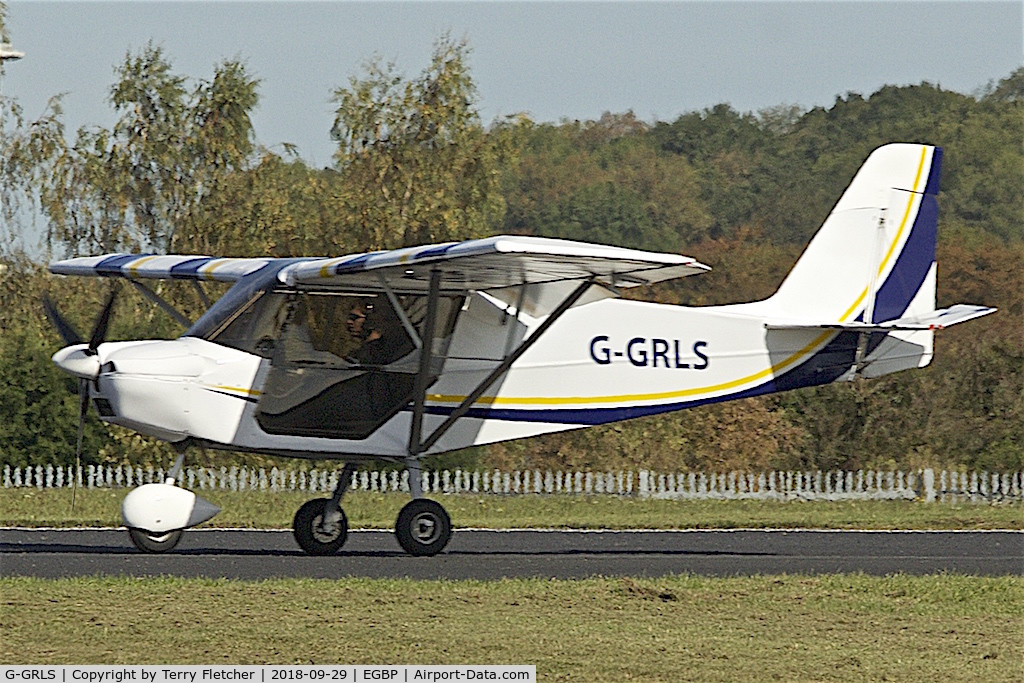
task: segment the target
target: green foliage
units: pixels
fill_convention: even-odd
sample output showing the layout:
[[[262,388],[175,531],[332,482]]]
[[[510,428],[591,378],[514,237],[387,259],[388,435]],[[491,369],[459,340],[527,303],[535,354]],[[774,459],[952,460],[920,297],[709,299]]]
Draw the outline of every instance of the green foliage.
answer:
[[[191,223],[179,234],[183,252],[249,257],[270,255],[275,257],[343,253],[352,250],[337,213],[331,211],[331,189],[338,180],[334,171],[314,171],[298,160],[288,161],[265,150],[257,165],[228,175],[206,195]]]
[[[0,463],[18,465],[59,463],[70,464],[75,460],[79,403],[77,393],[77,381],[61,372],[50,362],[50,356],[59,347],[51,341],[57,336],[44,327],[42,307],[39,303],[39,291],[35,286],[41,280],[38,267],[24,261],[0,261],[0,393]],[[106,428],[91,416],[86,425],[83,463],[98,462],[96,454],[106,438]],[[79,331],[87,328],[78,324]]]
[[[1009,240],[1024,240],[1024,226],[1018,218],[1024,214],[1024,142],[1024,118],[1018,93],[1023,76],[1020,69],[979,100],[925,83],[917,86],[886,86],[867,98],[853,92],[837,99],[831,108],[819,107],[798,116],[795,108],[785,106],[763,111],[760,116],[741,114],[724,105],[684,115],[671,123],[657,123],[650,132],[651,140],[664,151],[683,156],[693,164],[701,181],[701,195],[715,219],[710,231],[712,236],[732,236],[739,227],[754,228],[766,238],[776,242],[804,243],[810,238],[870,151],[891,141],[924,142],[946,147],[943,187],[943,217],[956,217]]]
[[[335,89],[334,100],[337,106],[332,134],[338,145],[335,160],[340,174],[335,185],[333,203],[347,219],[348,229],[358,249],[381,249],[480,237],[492,231],[506,208],[499,190],[499,165],[506,152],[500,126],[489,134],[482,126],[474,106],[475,90],[466,61],[469,50],[466,42],[455,42],[446,34],[436,44],[430,65],[418,79],[406,80],[397,74],[395,65],[375,59],[366,64],[363,78],[352,77],[348,88]]]
[[[7,20],[7,14],[8,10],[5,2],[0,1],[0,42],[9,42],[10,38],[8,33],[6,24]],[[0,69],[2,69],[2,65],[0,65]]]
[[[227,174],[243,168],[253,152],[253,134],[249,113],[257,104],[257,81],[248,77],[242,63],[227,61],[217,66],[212,82],[201,82],[189,91],[186,78],[174,74],[161,49],[150,45],[135,55],[129,53],[116,71],[117,81],[110,91],[110,100],[119,116],[112,129],[80,128],[73,143],[66,143],[59,113],[34,124],[28,137],[30,151],[23,165],[30,169],[42,210],[48,218],[48,243],[71,254],[148,250],[160,252],[174,251],[176,231],[188,225],[204,196]]]
[[[651,250],[680,251],[684,245],[705,238],[710,221],[705,205],[700,201],[697,179],[687,160],[660,153],[644,136],[645,126],[630,114],[615,116],[607,113],[597,122],[531,126],[524,133],[519,164],[504,184],[509,207],[504,226],[505,232],[569,238]]]

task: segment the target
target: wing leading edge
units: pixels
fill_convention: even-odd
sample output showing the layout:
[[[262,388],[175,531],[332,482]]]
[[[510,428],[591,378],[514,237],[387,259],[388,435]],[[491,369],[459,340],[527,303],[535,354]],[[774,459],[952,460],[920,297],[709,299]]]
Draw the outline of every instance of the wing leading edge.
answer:
[[[185,255],[158,255],[109,254],[101,256],[79,257],[50,263],[49,270],[53,273],[63,275],[108,277],[122,277],[130,279],[182,279],[232,282],[260,269],[276,259],[266,258],[218,258],[207,256]]]

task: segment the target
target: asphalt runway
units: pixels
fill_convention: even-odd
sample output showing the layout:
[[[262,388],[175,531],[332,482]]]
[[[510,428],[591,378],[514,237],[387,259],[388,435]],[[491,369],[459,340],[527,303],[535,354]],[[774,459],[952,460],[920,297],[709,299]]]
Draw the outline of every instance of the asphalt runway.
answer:
[[[878,576],[892,573],[925,574],[944,572],[978,575],[1024,575],[1024,531],[967,532],[790,531],[784,530],[690,531],[607,531],[457,530],[445,552],[433,558],[413,558],[402,552],[390,531],[352,531],[340,554],[328,557],[308,557],[299,550],[289,531],[267,531],[204,529],[187,531],[178,547],[169,554],[149,555],[135,550],[123,529],[0,529],[0,576],[68,577],[101,575],[207,577],[253,580],[281,577],[337,578],[348,576],[459,580],[468,579],[489,580],[507,577],[581,578],[595,575],[652,577],[683,573],[717,576],[789,573],[862,572]]]

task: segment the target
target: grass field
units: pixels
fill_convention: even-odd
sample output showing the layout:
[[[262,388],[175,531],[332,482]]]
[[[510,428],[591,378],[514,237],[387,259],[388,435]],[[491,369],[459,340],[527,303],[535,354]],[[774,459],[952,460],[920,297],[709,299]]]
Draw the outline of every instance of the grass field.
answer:
[[[926,503],[918,501],[802,502],[736,500],[671,501],[610,496],[556,495],[546,496],[458,495],[436,497],[448,510],[456,527],[610,528],[818,528],[913,529],[1024,529],[1024,504],[972,504]],[[79,490],[73,512],[70,490],[0,489],[0,524],[11,526],[120,526],[120,504],[126,489]],[[223,510],[205,526],[268,528],[288,528],[298,506],[315,495],[299,493],[234,492],[217,490],[198,492]],[[400,508],[409,500],[408,494],[352,492],[342,502],[352,528],[391,528]]]
[[[168,579],[0,579],[2,663],[295,663],[535,664],[542,681],[918,681],[1020,683],[1024,669],[1024,578],[815,576],[784,576],[717,579],[683,576],[652,580],[595,578],[581,581],[509,580],[494,582],[424,582],[364,579],[243,581]]]
[[[954,575],[872,577],[859,575],[716,578],[681,576],[660,579],[508,580],[493,582],[427,582],[360,579],[243,581],[112,578],[46,580],[23,578],[0,578],[0,664],[234,663],[536,664],[540,681],[971,681],[1024,682],[1024,577],[985,578]],[[593,496],[454,496],[439,497],[459,527],[683,528],[796,527],[808,528],[1024,529],[1024,505],[927,504],[915,501],[859,502],[673,501]],[[67,490],[0,489],[2,524],[12,526],[117,526],[124,490],[79,490],[74,513]],[[309,494],[201,491],[225,510],[206,526],[281,528],[290,526],[293,513]],[[359,493],[347,495],[344,504],[353,528],[390,528],[407,494]]]

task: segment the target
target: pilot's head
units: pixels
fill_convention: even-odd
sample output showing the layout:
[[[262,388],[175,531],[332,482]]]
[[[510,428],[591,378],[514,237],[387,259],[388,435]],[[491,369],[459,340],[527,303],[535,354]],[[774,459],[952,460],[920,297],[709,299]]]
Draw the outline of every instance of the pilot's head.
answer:
[[[347,331],[354,337],[361,339],[365,338],[368,329],[366,324],[367,314],[367,306],[361,302],[354,305],[350,311],[346,323]]]

